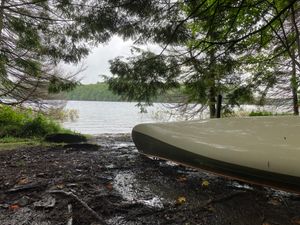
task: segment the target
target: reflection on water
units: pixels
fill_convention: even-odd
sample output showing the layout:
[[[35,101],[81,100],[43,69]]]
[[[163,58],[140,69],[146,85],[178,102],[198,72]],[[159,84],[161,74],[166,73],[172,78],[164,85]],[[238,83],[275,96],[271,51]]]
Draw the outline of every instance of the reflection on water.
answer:
[[[79,117],[76,121],[72,122],[67,122],[63,123],[63,126],[72,130],[86,134],[118,133],[129,133],[136,124],[148,122],[162,121],[164,118],[156,118],[155,114],[160,106],[156,105],[148,108],[148,113],[140,113],[139,107],[135,107],[136,103],[120,102],[108,102],[86,101],[68,101],[66,107],[68,109],[74,109],[78,111]]]
[[[149,188],[145,186],[143,186],[135,179],[134,174],[130,173],[119,173],[115,178],[113,184],[114,184],[113,188],[121,194],[123,198],[127,200],[128,201],[134,201],[151,207],[162,208],[163,208],[163,204],[161,199],[157,196],[153,194]]]

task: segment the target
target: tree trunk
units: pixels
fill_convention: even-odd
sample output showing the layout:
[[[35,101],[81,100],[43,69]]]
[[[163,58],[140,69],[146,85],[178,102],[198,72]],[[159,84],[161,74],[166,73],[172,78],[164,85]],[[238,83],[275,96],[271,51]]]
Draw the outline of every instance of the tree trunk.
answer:
[[[209,72],[210,70],[209,79],[209,93],[208,98],[209,102],[210,118],[216,118],[216,100],[217,94],[216,83],[215,78],[216,80],[215,71],[215,65],[216,61],[215,54],[216,52],[214,48],[209,52]],[[212,37],[215,35],[211,32],[210,35]]]
[[[298,92],[297,94],[298,87],[296,73],[296,65],[295,60],[292,60],[292,69],[291,84],[293,99],[293,109],[294,115],[299,115],[298,98]],[[291,51],[291,52],[294,58],[295,58],[295,53],[293,48]]]
[[[293,45],[291,49],[292,59],[292,69],[291,84],[293,99],[293,109],[294,115],[299,115],[298,98],[298,92],[297,94],[298,88],[297,76],[296,63],[296,56],[294,48],[293,49]],[[294,29],[291,30],[295,32],[296,43],[298,52],[298,57],[300,60],[300,45],[299,30],[297,25],[295,12],[294,7],[295,6],[292,6],[291,11],[291,15],[292,25]]]
[[[217,97],[217,105],[216,118],[221,118],[222,103],[222,96],[220,93]]]
[[[0,42],[2,42],[2,35],[3,25],[4,21],[3,23],[4,16],[4,12],[5,0],[0,0]]]
[[[210,88],[209,91],[209,106],[210,114],[210,118],[215,118],[216,116],[216,91],[214,83]]]

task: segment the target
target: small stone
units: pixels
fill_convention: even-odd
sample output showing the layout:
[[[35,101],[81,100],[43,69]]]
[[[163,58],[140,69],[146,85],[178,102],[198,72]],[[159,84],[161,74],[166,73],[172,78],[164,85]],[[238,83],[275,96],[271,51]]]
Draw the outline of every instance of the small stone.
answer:
[[[36,177],[43,178],[47,175],[44,173],[38,173],[36,176]]]
[[[76,183],[70,183],[65,185],[68,187],[77,187],[79,185]]]
[[[9,205],[7,204],[0,204],[0,208],[8,209],[9,207]]]
[[[22,207],[23,207],[29,204],[30,202],[30,198],[27,196],[23,196],[23,197],[19,199],[16,203],[17,204]]]
[[[268,202],[268,204],[275,205],[273,206],[277,206],[281,205],[281,203],[278,199],[272,198],[274,199],[270,199]]]
[[[56,203],[56,199],[51,196],[45,196],[42,200],[35,202],[34,201],[34,205],[33,203],[34,207],[39,208],[52,208],[54,207]]]

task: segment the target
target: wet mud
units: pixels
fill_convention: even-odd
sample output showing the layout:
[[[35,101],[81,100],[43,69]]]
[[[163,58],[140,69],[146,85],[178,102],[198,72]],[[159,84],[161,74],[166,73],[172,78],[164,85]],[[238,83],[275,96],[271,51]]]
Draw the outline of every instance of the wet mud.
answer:
[[[194,224],[217,225],[279,225],[300,224],[300,197],[294,194],[246,184],[182,166],[166,161],[153,158],[148,158],[138,153],[129,136],[124,134],[114,135],[108,134],[93,138],[99,147],[93,148],[82,146],[29,147],[6,151],[0,151],[0,225],[87,225],[114,224],[118,225],[153,224],[175,224],[190,225]]]

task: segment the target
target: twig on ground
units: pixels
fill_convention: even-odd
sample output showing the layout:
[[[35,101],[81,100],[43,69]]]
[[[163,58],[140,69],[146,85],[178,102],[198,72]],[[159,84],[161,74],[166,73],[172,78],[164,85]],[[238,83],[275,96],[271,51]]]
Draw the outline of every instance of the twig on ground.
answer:
[[[98,219],[98,220],[101,224],[102,225],[107,225],[107,224],[94,210],[87,205],[87,203],[86,203],[78,197],[78,196],[71,192],[67,192],[62,190],[52,190],[48,191],[48,193],[55,194],[62,194],[66,196],[71,197],[77,201],[79,203],[88,211],[96,218]]]
[[[219,197],[221,198],[210,199],[207,201],[202,205],[201,206],[201,207],[205,207],[213,203],[216,203],[224,201],[229,200],[239,195],[244,194],[247,192],[241,191],[237,192],[235,192],[225,196]]]
[[[67,224],[68,225],[73,225],[73,221],[72,210],[72,205],[70,204],[68,204],[68,210],[69,218]]]
[[[41,189],[45,187],[46,185],[47,187],[47,183],[30,183],[28,184],[17,186],[6,191],[6,193],[13,193],[22,191]]]

